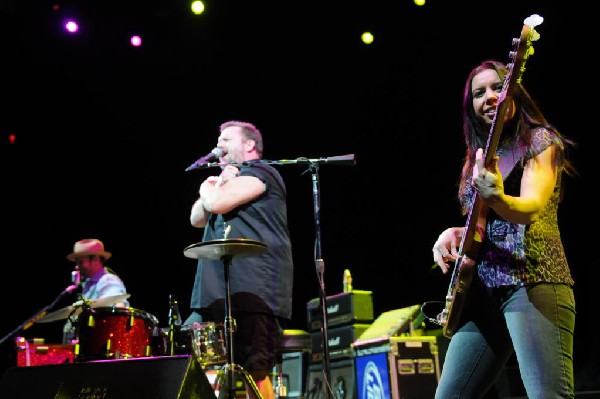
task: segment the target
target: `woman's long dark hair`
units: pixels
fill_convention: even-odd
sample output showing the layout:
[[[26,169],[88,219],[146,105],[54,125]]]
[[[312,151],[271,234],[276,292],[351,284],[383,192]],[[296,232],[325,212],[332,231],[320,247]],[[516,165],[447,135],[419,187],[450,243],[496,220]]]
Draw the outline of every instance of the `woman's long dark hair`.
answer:
[[[485,60],[470,72],[464,88],[462,109],[463,131],[466,147],[466,153],[459,183],[458,197],[463,206],[463,214],[468,213],[468,204],[462,202],[467,189],[467,185],[470,184],[473,167],[475,163],[475,154],[478,148],[486,148],[487,140],[490,132],[488,127],[478,119],[473,108],[472,81],[474,76],[485,70],[495,70],[503,82],[509,70],[503,63],[495,60]],[[533,99],[521,84],[517,84],[513,93],[516,111],[511,120],[506,122],[502,132],[501,141],[511,143],[515,145],[525,145],[528,149],[531,145],[531,131],[537,127],[543,127],[552,131],[559,137],[562,142],[555,161],[557,167],[562,168],[568,175],[577,174],[575,169],[566,156],[565,145],[575,146],[574,142],[560,134],[556,128],[550,125]]]

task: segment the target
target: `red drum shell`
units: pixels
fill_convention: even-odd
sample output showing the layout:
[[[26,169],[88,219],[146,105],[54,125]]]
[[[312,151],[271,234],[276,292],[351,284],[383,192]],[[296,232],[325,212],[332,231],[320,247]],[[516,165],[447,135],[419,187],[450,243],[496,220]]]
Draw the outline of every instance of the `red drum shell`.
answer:
[[[151,342],[154,331],[158,325],[158,321],[156,317],[145,311],[133,308],[105,307],[100,307],[82,312],[78,317],[79,329],[79,346],[78,361],[84,361],[104,359],[118,359],[151,356]]]

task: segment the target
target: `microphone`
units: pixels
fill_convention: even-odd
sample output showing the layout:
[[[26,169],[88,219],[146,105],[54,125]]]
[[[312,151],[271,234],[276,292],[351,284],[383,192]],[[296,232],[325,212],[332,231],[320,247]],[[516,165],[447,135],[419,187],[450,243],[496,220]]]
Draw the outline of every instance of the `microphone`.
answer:
[[[223,152],[220,148],[216,147],[210,152],[210,153],[200,158],[187,168],[186,167],[185,171],[188,171],[196,169],[201,167],[204,165],[208,164],[209,162],[222,156]]]
[[[72,284],[67,287],[63,292],[63,294],[69,293],[74,291],[78,289],[79,288],[81,284],[81,280],[80,271],[76,269],[71,272],[71,282]]]
[[[73,285],[79,286],[81,283],[81,278],[80,271],[78,270],[73,270],[71,273],[71,281]]]

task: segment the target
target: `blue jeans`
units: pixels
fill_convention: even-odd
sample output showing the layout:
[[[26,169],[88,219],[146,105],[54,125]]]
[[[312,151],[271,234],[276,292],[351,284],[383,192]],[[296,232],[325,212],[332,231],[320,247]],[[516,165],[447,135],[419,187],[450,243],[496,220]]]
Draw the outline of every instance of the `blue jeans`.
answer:
[[[460,398],[481,398],[495,382],[509,358],[514,352],[518,361],[521,378],[529,399],[574,398],[573,355],[573,342],[575,319],[575,302],[572,288],[561,284],[542,283],[525,287],[484,288],[475,278],[469,293],[469,301],[463,311],[461,326],[450,340],[435,398],[439,399]]]

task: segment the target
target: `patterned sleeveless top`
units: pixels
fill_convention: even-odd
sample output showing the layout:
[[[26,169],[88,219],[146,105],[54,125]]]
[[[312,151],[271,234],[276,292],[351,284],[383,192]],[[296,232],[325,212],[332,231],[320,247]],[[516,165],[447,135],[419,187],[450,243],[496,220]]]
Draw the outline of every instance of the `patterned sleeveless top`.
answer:
[[[480,251],[480,259],[477,265],[477,274],[486,287],[515,286],[530,285],[542,282],[566,284],[570,286],[574,285],[561,239],[557,217],[560,193],[562,170],[560,168],[554,191],[548,203],[537,221],[528,225],[510,223],[502,219],[491,208],[487,216],[486,235]],[[518,162],[504,180],[505,194],[519,196],[521,178],[523,174],[523,166],[530,159],[555,144],[562,148],[563,144],[559,137],[552,131],[540,127],[533,130],[531,146],[525,154],[523,163]],[[465,195],[460,201],[470,203],[474,199],[472,186],[468,183]],[[496,153],[502,158],[502,148]]]

